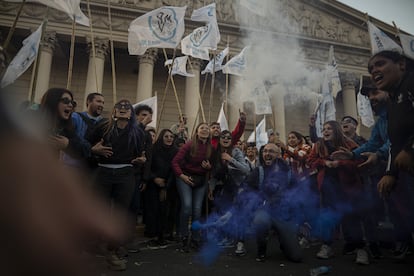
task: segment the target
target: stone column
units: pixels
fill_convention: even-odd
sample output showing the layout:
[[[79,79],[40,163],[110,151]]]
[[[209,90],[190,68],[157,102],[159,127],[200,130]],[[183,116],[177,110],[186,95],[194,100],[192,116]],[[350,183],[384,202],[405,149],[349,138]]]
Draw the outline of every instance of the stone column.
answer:
[[[153,93],[152,89],[153,85],[153,80],[154,64],[157,58],[158,50],[157,48],[150,48],[141,56],[138,57],[139,61],[139,70],[137,86],[136,101],[139,102],[146,99],[152,97]]]
[[[283,91],[274,91],[270,90],[269,92],[272,109],[273,113],[273,118],[270,114],[265,116],[271,117],[269,119],[273,120],[275,126],[273,127],[272,128],[272,123],[268,124],[269,120],[267,120],[266,129],[274,128],[274,131],[279,133],[280,135],[280,140],[286,143],[286,135],[285,114],[284,95]]]
[[[52,63],[53,54],[57,40],[56,37],[56,32],[52,31],[46,31],[40,45],[40,54],[38,64],[38,68],[36,80],[35,89],[34,102],[40,103],[42,97],[45,93],[49,87],[50,75]]]
[[[229,91],[228,98],[229,98],[227,106],[228,110],[227,112],[227,116],[229,128],[230,131],[232,131],[236,125],[239,119],[239,110],[243,112],[243,103],[241,99],[240,100],[240,95],[237,95],[237,82],[238,82],[240,77],[239,77],[235,75],[229,75]]]
[[[353,73],[346,73],[341,81],[342,85],[342,93],[344,108],[344,116],[351,116],[355,118],[357,118],[357,113],[356,94],[356,90],[355,90],[357,79],[355,74]]]
[[[94,42],[95,48],[95,59],[93,55],[92,42],[90,37],[87,37],[87,43],[89,55],[89,60],[87,76],[85,89],[84,102],[83,107],[86,108],[86,98],[89,93],[97,92],[102,93],[105,58],[108,53],[109,47],[109,43],[108,39],[102,38],[95,38]]]
[[[190,67],[189,65],[187,69],[187,73],[194,74],[194,77],[186,77],[185,88],[185,95],[184,112],[187,116],[187,125],[191,134],[197,122],[197,113],[199,109],[200,85],[200,76],[201,60],[189,57]],[[208,113],[208,110],[204,109],[205,113]],[[201,108],[199,114],[201,119]],[[204,115],[208,116],[207,114]]]

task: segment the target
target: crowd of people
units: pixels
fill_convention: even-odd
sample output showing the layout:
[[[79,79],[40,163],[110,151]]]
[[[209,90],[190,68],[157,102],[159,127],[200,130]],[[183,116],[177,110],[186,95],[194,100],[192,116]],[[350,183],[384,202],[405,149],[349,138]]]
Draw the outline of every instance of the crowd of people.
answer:
[[[301,262],[304,249],[313,241],[319,241],[321,245],[316,257],[326,259],[334,256],[332,245],[340,232],[344,241],[343,254],[356,254],[356,264],[368,265],[370,258],[381,258],[384,245],[380,227],[388,215],[391,221],[390,236],[393,257],[401,261],[412,248],[414,224],[414,75],[412,62],[398,53],[383,50],[369,60],[368,70],[372,77],[372,85],[363,87],[362,93],[367,96],[378,119],[368,140],[357,134],[358,120],[350,116],[343,117],[341,121],[324,121],[321,138],[316,136],[313,115],[310,121],[310,141],[295,129],[289,132],[286,145],[277,138],[275,131],[268,131],[269,143],[257,149],[255,144],[241,141],[246,126],[246,114],[242,112],[233,131],[221,130],[219,123],[199,122],[190,138],[184,113],[179,116],[179,123],[168,129],[156,130],[147,126],[152,120],[152,109],[144,104],[134,108],[129,100],[123,98],[113,106],[109,118],[103,118],[104,98],[100,93],[88,94],[85,112],[75,112],[76,103],[70,90],[62,88],[50,88],[44,95],[38,111],[26,110],[24,114],[43,126],[41,144],[51,149],[52,162],[64,164],[62,169],[76,175],[81,175],[91,183],[81,187],[96,197],[103,199],[100,211],[89,226],[82,221],[77,223],[88,231],[88,238],[72,254],[83,251],[103,254],[112,270],[126,270],[126,255],[138,252],[141,245],[134,238],[138,217],[143,216],[148,249],[164,248],[171,242],[178,243],[183,252],[202,251],[205,244],[235,248],[235,255],[241,256],[246,253],[245,240],[256,238],[257,250],[256,260],[261,262],[266,259],[268,235],[276,233],[282,251],[292,262]],[[9,129],[2,127],[2,137],[12,137]],[[126,219],[112,228],[109,224],[122,218]],[[69,193],[61,195],[66,201],[70,200]],[[91,207],[80,199],[75,199],[86,207]],[[1,219],[12,220],[4,213]],[[7,180],[7,174],[2,174],[1,179]],[[99,217],[106,222],[96,222]]]

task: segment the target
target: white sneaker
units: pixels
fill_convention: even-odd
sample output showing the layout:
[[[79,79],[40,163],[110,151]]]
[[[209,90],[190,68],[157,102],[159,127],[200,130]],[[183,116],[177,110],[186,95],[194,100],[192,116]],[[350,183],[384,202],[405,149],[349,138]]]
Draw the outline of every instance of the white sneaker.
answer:
[[[238,256],[244,256],[246,253],[245,246],[244,248],[244,243],[242,242],[237,242],[235,253]]]
[[[365,265],[369,265],[369,259],[367,251],[363,249],[358,249],[356,255],[356,261],[354,261],[358,264]]]
[[[318,258],[323,259],[328,259],[332,257],[333,255],[333,253],[331,247],[325,244],[323,244],[320,249],[320,250],[316,255]]]

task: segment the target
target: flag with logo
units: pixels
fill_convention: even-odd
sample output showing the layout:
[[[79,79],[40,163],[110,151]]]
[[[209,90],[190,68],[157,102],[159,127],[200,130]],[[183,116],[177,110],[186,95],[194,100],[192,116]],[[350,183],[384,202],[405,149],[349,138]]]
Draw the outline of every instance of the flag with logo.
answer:
[[[367,96],[365,96],[361,94],[361,90],[363,86],[363,78],[361,75],[360,82],[360,87],[357,96],[357,108],[358,114],[361,118],[361,122],[364,126],[369,127],[373,126],[375,123],[375,121],[370,102]]]
[[[322,137],[322,129],[323,125],[326,121],[335,120],[336,120],[336,113],[335,102],[332,94],[330,90],[329,79],[329,75],[325,72],[323,81],[321,89],[322,91],[322,97],[321,101],[318,106],[318,109],[316,113],[317,116],[315,124],[318,137]]]
[[[251,133],[248,139],[247,140],[248,143],[256,143],[256,148],[259,149],[268,142],[268,136],[266,130],[266,121],[265,116],[259,123],[256,127],[256,131]],[[255,135],[256,133],[256,137]]]
[[[65,13],[73,20],[77,23],[85,26],[89,26],[89,18],[81,11],[80,6],[80,1],[82,0],[26,0],[26,2],[30,2],[39,3],[50,7],[56,9]],[[12,2],[24,2],[21,0],[7,0],[5,1]]]
[[[224,103],[222,103],[222,104],[217,121],[220,125],[221,130],[229,130],[228,123],[225,115],[224,108]]]
[[[186,71],[186,67],[188,58],[188,56],[184,56],[180,57],[176,57],[174,60],[174,65],[172,66],[172,70],[171,74],[174,75],[178,74],[179,75],[187,77],[194,77],[194,74],[191,74]],[[170,59],[166,61],[164,65],[166,66],[172,64],[172,59]]]
[[[205,32],[205,26],[203,26],[196,29],[190,34],[183,39],[181,41],[181,50],[183,54],[197,58],[205,60],[210,60],[209,53],[209,48],[201,46],[200,40],[203,35],[201,34]]]
[[[5,87],[12,83],[24,73],[31,65],[36,58],[38,53],[42,32],[43,22],[35,32],[34,32],[23,41],[23,46],[16,55],[10,63],[5,72],[1,81],[1,88]]]
[[[184,33],[185,28],[184,21],[186,6],[180,7],[165,6],[147,13],[137,18],[131,22],[128,31],[128,49],[130,55],[143,55],[147,49],[152,47],[159,48],[176,48],[180,41]]]
[[[148,126],[156,128],[157,116],[158,112],[157,105],[158,107],[157,96],[153,96],[153,97],[146,99],[135,104],[133,106],[134,110],[137,106],[142,105],[147,105],[152,108],[153,112],[152,116],[152,120],[151,123],[148,124]]]
[[[403,34],[400,33],[399,35],[403,50],[403,52],[405,56],[414,60],[414,36],[411,36]]]
[[[266,14],[266,1],[260,0],[240,0],[240,5],[244,7],[250,11],[258,15],[263,16]]]
[[[216,57],[210,60],[210,61],[205,68],[201,73],[202,74],[211,73],[212,75],[213,71],[213,66],[214,68],[214,72],[220,71],[222,69],[222,65],[224,58],[228,55],[229,51],[229,47],[227,47],[217,55],[216,56]]]
[[[194,43],[199,45],[199,47],[206,47],[215,50],[221,38],[217,22],[216,13],[216,5],[217,4],[213,3],[193,11],[191,16],[191,20],[199,22],[205,22],[206,24],[203,29],[196,28],[200,30],[193,35],[192,39]]]
[[[272,114],[272,110],[270,101],[269,96],[266,89],[264,85],[258,85],[253,89],[252,94],[252,98],[255,104],[255,114],[259,115],[268,114]]]
[[[226,74],[230,74],[239,76],[243,76],[245,72],[246,68],[246,59],[245,55],[246,49],[249,47],[245,47],[240,53],[232,58],[223,66],[222,67],[222,72]]]
[[[370,38],[372,55],[374,55],[380,52],[385,51],[396,51],[400,53],[402,53],[402,48],[382,31],[377,27],[375,25],[368,21],[368,23],[367,21]]]

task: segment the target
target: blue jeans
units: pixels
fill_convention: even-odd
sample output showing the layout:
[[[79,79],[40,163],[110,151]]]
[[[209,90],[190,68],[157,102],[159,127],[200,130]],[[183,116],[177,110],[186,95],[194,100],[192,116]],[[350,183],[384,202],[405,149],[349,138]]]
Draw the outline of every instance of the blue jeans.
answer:
[[[203,201],[206,194],[207,188],[207,180],[203,184],[196,187],[193,187],[185,183],[181,178],[177,177],[176,181],[178,193],[181,201],[181,206],[178,233],[183,237],[188,237],[188,227],[189,217],[192,216],[192,221],[200,220]],[[197,235],[199,233],[193,233]],[[193,237],[198,238],[194,235]]]
[[[265,251],[266,245],[266,238],[268,233],[270,229],[274,229],[277,233],[281,249],[288,259],[294,262],[300,262],[303,257],[303,251],[300,246],[298,242],[297,235],[297,230],[294,223],[289,222],[280,220],[271,216],[268,210],[261,209],[256,212],[254,216],[253,223],[256,233],[257,243],[259,251]],[[259,254],[263,254],[266,252],[259,252]]]

